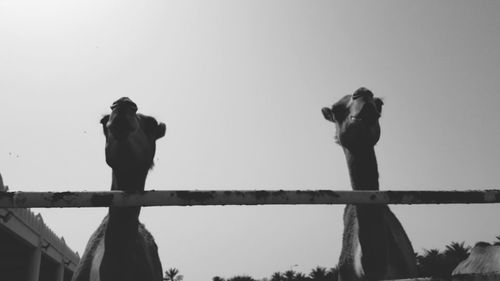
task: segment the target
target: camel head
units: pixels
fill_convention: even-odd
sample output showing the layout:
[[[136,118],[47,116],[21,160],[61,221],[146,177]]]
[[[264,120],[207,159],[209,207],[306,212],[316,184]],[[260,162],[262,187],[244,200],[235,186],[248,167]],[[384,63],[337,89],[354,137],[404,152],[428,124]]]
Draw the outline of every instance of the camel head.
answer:
[[[362,87],[357,90],[351,95],[346,95],[337,102],[330,108],[325,107],[321,110],[326,120],[336,123],[336,141],[342,146],[348,149],[356,149],[373,146],[377,143],[380,137],[380,130],[379,119],[381,115],[383,102],[380,98],[376,98],[370,90]]]
[[[101,122],[106,140],[105,153],[107,164],[112,168],[114,172],[126,173],[137,172],[146,173],[153,165],[153,161],[156,148],[156,140],[164,136],[166,131],[166,127],[164,123],[158,123],[156,119],[152,117],[137,113],[137,105],[127,97],[123,97],[114,102],[111,108],[111,113],[102,117]]]

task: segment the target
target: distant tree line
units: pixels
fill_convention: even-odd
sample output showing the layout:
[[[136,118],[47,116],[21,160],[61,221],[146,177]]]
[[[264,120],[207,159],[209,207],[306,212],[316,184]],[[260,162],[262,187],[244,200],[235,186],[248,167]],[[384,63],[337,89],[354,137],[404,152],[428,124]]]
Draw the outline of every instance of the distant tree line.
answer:
[[[458,265],[461,262],[469,256],[471,248],[470,246],[466,246],[464,242],[459,243],[457,242],[452,242],[451,244],[447,245],[443,251],[436,249],[424,250],[424,255],[416,254],[419,277],[436,277],[450,281],[452,272]],[[500,236],[496,236],[497,240],[493,242],[493,245],[500,245]]]
[[[276,272],[269,278],[265,278],[261,281],[326,281],[337,280],[338,271],[336,267],[328,269],[323,267],[319,266],[311,270],[311,272],[307,275],[303,273],[297,272],[293,270],[288,270],[284,272]],[[226,279],[222,278],[218,276],[214,277],[211,281],[259,281],[247,275],[239,275]]]
[[[435,277],[450,281],[452,272],[457,265],[468,257],[470,252],[471,247],[465,245],[465,243],[452,242],[451,244],[447,245],[443,251],[437,249],[423,250],[422,254],[416,253],[418,277]],[[302,273],[291,270],[285,271],[284,273],[276,272],[269,278],[265,278],[262,280],[258,280],[250,276],[244,275],[240,275],[225,279],[218,276],[214,277],[212,281],[338,281],[338,268],[335,267],[327,269],[319,266],[311,270],[309,274]],[[500,235],[498,238],[500,240]]]
[[[464,260],[469,256],[471,247],[469,246],[465,246],[464,243],[453,242],[446,246],[444,252],[437,249],[424,250],[423,255],[416,253],[417,262],[417,266],[419,277],[435,277],[447,280],[451,279],[452,272],[460,262]]]
[[[465,242],[452,242],[442,251],[437,249],[423,250],[423,254],[416,253],[417,266],[418,272],[418,277],[435,277],[450,281],[452,272],[458,264],[467,258],[470,253],[471,247],[466,245]],[[284,272],[274,272],[271,277],[260,280],[247,275],[239,275],[228,278],[223,278],[219,276],[212,277],[212,281],[338,281],[338,267],[328,268],[318,266],[311,270],[309,274],[306,274],[292,270],[288,270]],[[182,281],[182,275],[179,277],[177,269],[170,269],[166,274],[165,280],[170,281]],[[492,244],[500,245],[500,236],[497,236],[497,241]]]

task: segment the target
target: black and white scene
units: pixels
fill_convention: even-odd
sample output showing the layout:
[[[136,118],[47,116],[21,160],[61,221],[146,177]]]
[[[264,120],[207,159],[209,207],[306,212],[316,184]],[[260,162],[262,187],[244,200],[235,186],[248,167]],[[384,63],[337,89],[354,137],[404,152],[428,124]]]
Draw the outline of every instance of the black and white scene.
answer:
[[[500,281],[500,207],[500,0],[415,1],[279,0],[142,0],[0,0],[0,281],[452,281]]]

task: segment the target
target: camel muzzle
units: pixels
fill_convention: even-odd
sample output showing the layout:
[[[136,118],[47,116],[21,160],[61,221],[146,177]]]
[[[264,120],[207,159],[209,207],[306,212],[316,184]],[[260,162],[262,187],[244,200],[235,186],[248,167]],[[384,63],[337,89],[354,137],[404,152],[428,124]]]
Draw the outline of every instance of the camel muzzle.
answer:
[[[349,117],[351,117],[351,121],[363,121],[371,124],[375,122],[379,119],[381,115],[379,111],[378,111],[372,98],[365,98],[361,99],[354,100],[354,107],[353,114]]]
[[[137,106],[133,101],[126,97],[123,97],[113,103],[111,107],[112,111],[107,126],[111,134],[118,140],[124,140],[136,129],[137,125],[137,118],[136,114],[137,110]]]
[[[138,109],[137,105],[129,98],[127,97],[123,97],[114,102],[110,108],[114,111],[115,110],[120,110],[120,108],[123,108],[131,110],[135,113],[136,113]]]

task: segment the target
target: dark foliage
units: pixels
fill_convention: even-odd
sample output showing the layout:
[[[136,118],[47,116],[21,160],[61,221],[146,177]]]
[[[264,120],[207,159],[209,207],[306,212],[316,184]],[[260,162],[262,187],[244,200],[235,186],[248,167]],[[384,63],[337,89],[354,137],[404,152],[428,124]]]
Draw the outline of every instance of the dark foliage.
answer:
[[[165,275],[163,279],[165,281],[181,281],[183,280],[183,276],[181,275],[179,275],[179,270],[176,268],[171,268],[166,271],[165,270]]]
[[[242,276],[237,276],[227,279],[227,281],[257,281],[257,280],[249,276],[244,275]]]
[[[422,255],[416,253],[418,271],[419,277],[431,277],[440,278],[444,280],[451,280],[452,271],[456,268],[457,265],[468,257],[470,253],[471,247],[464,244],[464,242],[453,242],[445,247],[444,252],[437,249],[424,250]],[[308,275],[290,270],[283,272],[274,272],[270,278],[266,278],[262,281],[338,281],[338,270],[336,267],[328,269],[319,266],[311,270],[311,271]],[[259,281],[249,276],[237,276],[227,279],[216,276],[212,281]],[[500,235],[496,238],[500,241]]]
[[[311,270],[311,271],[307,276],[303,273],[297,272],[293,270],[288,270],[284,272],[277,272],[273,273],[270,279],[265,278],[265,280],[274,281],[338,281],[338,272],[337,268],[333,268],[327,269],[319,266]],[[248,276],[237,276],[226,279],[217,276],[212,279],[214,281],[258,281]]]
[[[417,263],[419,275],[421,277],[435,277],[450,280],[452,272],[459,263],[467,258],[470,252],[470,247],[463,244],[465,243],[452,242],[451,244],[446,246],[444,252],[439,251],[438,249],[424,250],[424,255],[417,255]]]

